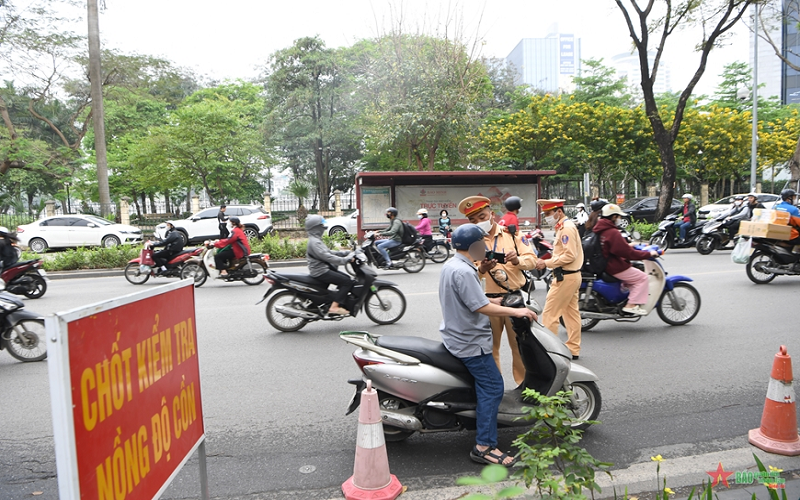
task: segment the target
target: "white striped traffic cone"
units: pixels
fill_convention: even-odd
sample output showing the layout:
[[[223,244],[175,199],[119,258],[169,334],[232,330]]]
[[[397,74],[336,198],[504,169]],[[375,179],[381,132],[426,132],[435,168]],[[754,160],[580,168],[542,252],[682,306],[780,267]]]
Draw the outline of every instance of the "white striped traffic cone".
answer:
[[[355,455],[354,474],[342,484],[342,490],[347,500],[394,500],[402,493],[403,488],[396,476],[390,474],[387,454],[377,393],[372,387],[371,381],[367,379],[367,388],[361,392],[357,446]]]
[[[793,381],[791,358],[787,353],[786,347],[782,345],[779,352],[775,356],[764,407],[760,428],[749,430],[749,442],[755,446],[765,451],[777,454],[792,456],[800,455],[800,438],[798,434],[797,416],[795,405],[795,395],[792,383]]]

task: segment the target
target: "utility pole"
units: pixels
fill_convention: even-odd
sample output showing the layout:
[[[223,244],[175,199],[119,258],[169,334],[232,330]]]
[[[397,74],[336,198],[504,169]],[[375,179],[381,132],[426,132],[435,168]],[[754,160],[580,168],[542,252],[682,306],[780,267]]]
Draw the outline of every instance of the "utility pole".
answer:
[[[108,175],[106,142],[105,138],[102,87],[101,56],[99,26],[98,0],[87,0],[88,14],[89,71],[91,87],[92,113],[95,141],[95,154],[97,166],[97,174],[100,206],[102,215],[107,216],[111,210],[111,205]]]

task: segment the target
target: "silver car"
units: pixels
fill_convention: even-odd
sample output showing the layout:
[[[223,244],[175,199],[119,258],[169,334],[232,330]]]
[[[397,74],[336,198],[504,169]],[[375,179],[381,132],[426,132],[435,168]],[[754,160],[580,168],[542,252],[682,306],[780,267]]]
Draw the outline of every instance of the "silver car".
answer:
[[[73,214],[48,217],[28,224],[17,226],[17,234],[21,245],[29,247],[33,251],[40,254],[50,248],[80,247],[100,246],[108,248],[123,244],[130,244],[142,242],[142,232],[138,227],[114,223],[103,218],[92,215]]]

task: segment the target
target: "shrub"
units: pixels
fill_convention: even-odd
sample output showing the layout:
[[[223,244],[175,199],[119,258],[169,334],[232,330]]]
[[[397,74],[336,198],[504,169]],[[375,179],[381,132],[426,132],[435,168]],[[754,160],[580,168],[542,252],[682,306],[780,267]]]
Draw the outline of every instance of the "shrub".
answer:
[[[658,229],[658,223],[648,223],[642,220],[633,220],[631,226],[630,231],[637,230],[641,235],[641,241],[648,241],[656,230]]]

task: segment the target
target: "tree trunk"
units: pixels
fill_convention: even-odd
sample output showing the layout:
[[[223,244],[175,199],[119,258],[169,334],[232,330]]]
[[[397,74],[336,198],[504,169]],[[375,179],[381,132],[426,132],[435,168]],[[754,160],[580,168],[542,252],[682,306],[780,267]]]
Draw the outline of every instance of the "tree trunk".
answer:
[[[146,196],[146,195],[143,191],[140,195],[142,210],[142,214],[146,214],[147,213]]]
[[[104,124],[104,115],[102,89],[102,79],[98,5],[97,0],[88,0],[88,30],[89,52],[89,73],[91,88],[92,112],[93,125],[95,136],[95,152],[97,164],[97,174],[101,214],[106,217],[110,212],[111,206],[107,162],[107,155]]]
[[[164,191],[165,205],[166,203],[165,209],[166,213],[170,214],[172,212],[170,202],[169,194],[170,194],[168,189]]]

